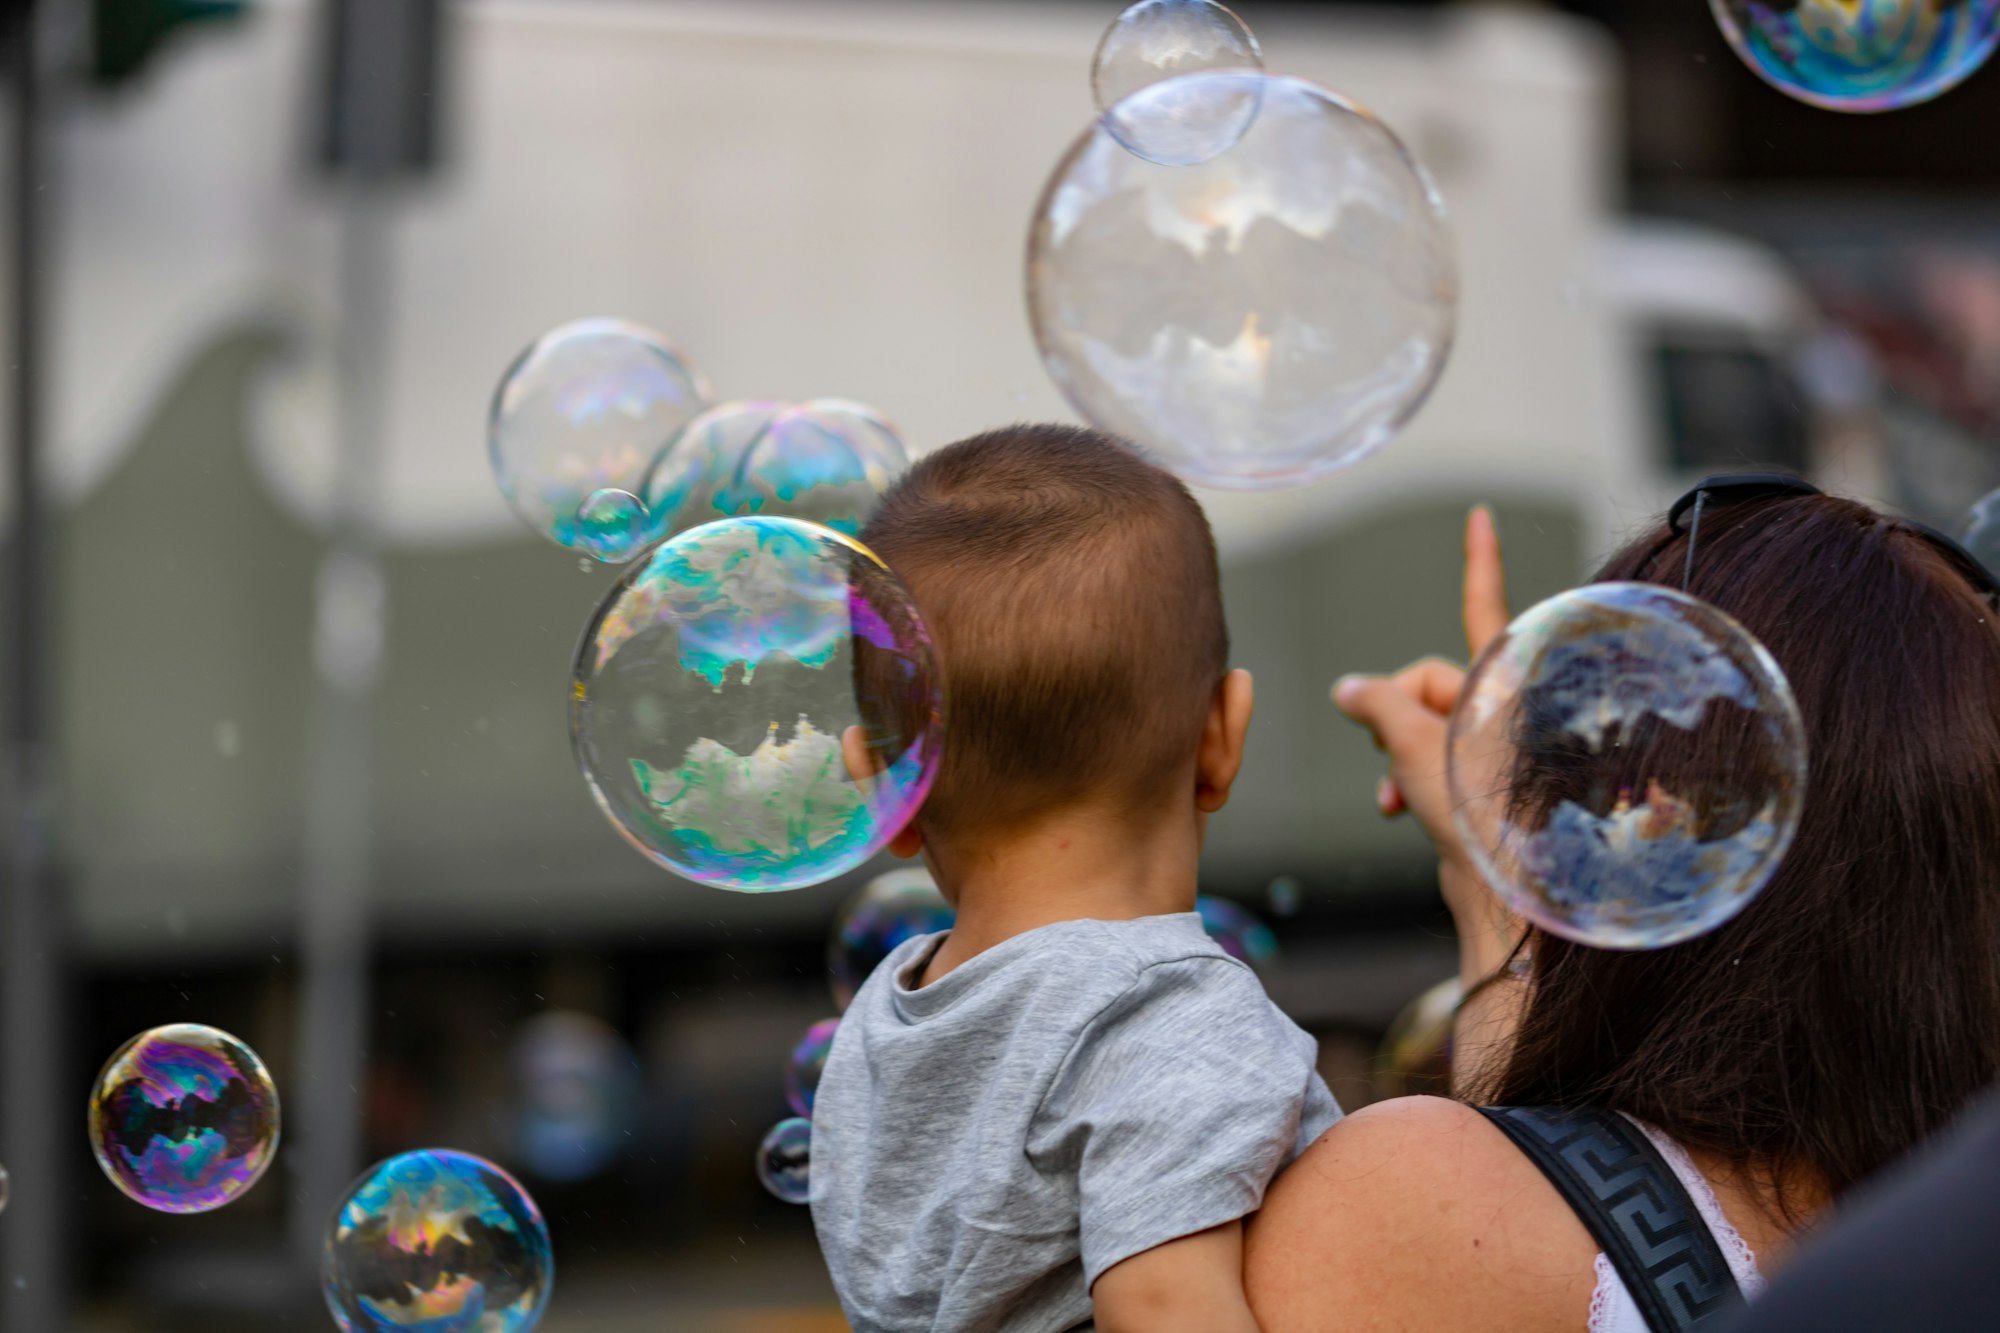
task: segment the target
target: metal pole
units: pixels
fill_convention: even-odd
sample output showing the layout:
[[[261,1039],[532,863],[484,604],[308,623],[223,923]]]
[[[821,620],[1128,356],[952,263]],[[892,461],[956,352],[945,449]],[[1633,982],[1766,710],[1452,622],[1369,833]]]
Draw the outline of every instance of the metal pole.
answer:
[[[8,322],[12,445],[9,471],[14,503],[6,575],[8,654],[12,671],[5,709],[7,885],[3,982],[0,989],[0,1159],[10,1166],[13,1200],[0,1222],[0,1309],[6,1329],[38,1332],[62,1328],[67,1304],[64,1239],[68,1196],[65,1173],[82,1131],[82,1094],[62,1078],[64,1025],[62,935],[48,830],[52,800],[48,599],[51,586],[48,521],[41,494],[44,209],[46,205],[37,34],[38,7],[33,0],[11,0],[0,10],[12,149]]]

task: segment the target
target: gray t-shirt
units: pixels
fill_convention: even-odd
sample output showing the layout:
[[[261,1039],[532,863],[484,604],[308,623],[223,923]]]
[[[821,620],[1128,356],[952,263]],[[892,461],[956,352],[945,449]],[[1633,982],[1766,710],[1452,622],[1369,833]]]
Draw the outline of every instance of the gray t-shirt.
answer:
[[[1069,1330],[1091,1319],[1090,1287],[1109,1266],[1156,1246],[1254,1212],[1271,1178],[1341,1115],[1315,1068],[1316,1043],[1272,1005],[1255,974],[1211,942],[1195,913],[1127,920],[1058,922],[1005,941],[918,990],[911,987],[943,936],[911,939],[878,966],[843,1018],[815,1098],[810,1201],[820,1244],[848,1318],[857,1330]]]

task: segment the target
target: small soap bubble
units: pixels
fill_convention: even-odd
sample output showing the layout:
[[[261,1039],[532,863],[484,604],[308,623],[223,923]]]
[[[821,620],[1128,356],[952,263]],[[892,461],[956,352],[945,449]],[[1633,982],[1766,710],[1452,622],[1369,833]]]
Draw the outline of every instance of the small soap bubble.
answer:
[[[1263,63],[1256,37],[1234,12],[1213,0],[1142,0],[1122,12],[1101,38],[1090,71],[1094,98],[1108,131],[1130,152],[1162,165],[1190,165],[1205,161],[1239,141],[1258,112],[1261,88],[1257,83],[1207,84],[1195,80],[1121,106],[1135,93],[1183,75],[1217,69],[1262,71]]]
[[[174,1024],[139,1033],[116,1051],[100,1072],[89,1097],[88,1118],[91,1147],[106,1176],[129,1198],[158,1211],[181,1214],[210,1211],[235,1201],[261,1178],[273,1159],[280,1135],[279,1099],[270,1074],[256,1053],[238,1039],[215,1028],[197,1024]]]
[[[1261,970],[1273,963],[1277,956],[1277,941],[1270,929],[1245,908],[1231,900],[1203,894],[1196,901],[1196,910],[1207,933],[1229,956]]]
[[[1790,4],[1753,0],[1710,0],[1712,12],[1732,50],[1758,75],[1791,97],[1828,110],[1865,113],[1899,109],[1939,96],[1982,67],[2000,40],[2000,0],[1796,0]]]
[[[1384,1098],[1421,1094],[1448,1094],[1450,1045],[1453,1025],[1464,990],[1459,978],[1454,976],[1432,985],[1408,1003],[1392,1022],[1378,1050],[1372,1081],[1378,1096]]]
[[[356,1181],[336,1211],[321,1256],[322,1291],[341,1333],[422,1333],[446,1329],[480,1333],[528,1333],[541,1321],[555,1270],[548,1229],[535,1202],[507,1172],[478,1156],[431,1148],[404,1153],[377,1164]]]
[[[626,569],[590,621],[576,660],[571,688],[571,736],[579,767],[600,808],[634,847],[662,866],[703,884],[752,893],[799,888],[844,874],[883,848],[911,818],[933,781],[941,755],[943,698],[928,632],[902,584],[871,552],[840,533],[796,519],[759,517],[720,519],[666,540]]]
[[[601,536],[583,514],[587,502],[606,489],[637,495],[654,461],[709,401],[707,384],[670,342],[651,330],[617,319],[587,319],[560,326],[539,338],[514,361],[496,391],[489,417],[489,460],[503,495],[530,528],[560,545],[597,556]],[[649,530],[641,544],[664,534]]]
[[[836,1007],[844,1012],[866,979],[889,953],[911,938],[949,930],[955,922],[955,912],[938,889],[930,874],[920,866],[886,872],[866,884],[843,908],[834,926],[829,943],[829,970]]]
[[[1798,826],[1806,778],[1806,734],[1787,680],[1764,648],[1732,618],[1696,599],[1654,584],[1612,583],[1580,587],[1532,607],[1486,650],[1468,678],[1448,733],[1448,779],[1455,825],[1485,880],[1513,909],[1554,934],[1603,949],[1665,947],[1710,931],[1740,912],[1774,874]]]
[[[774,1197],[791,1204],[806,1204],[809,1198],[811,1122],[803,1118],[791,1118],[780,1122],[765,1137],[758,1149],[756,1165],[758,1179]]]
[[[1256,93],[1261,109],[1239,144],[1198,165],[1168,168],[1135,157],[1100,123],[1082,135],[1055,171],[1033,218],[1027,273],[1030,317],[1044,365],[1070,402],[1094,425],[1141,446],[1189,482],[1237,490],[1303,485],[1363,459],[1393,437],[1422,404],[1442,373],[1456,324],[1458,277],[1442,199],[1400,140],[1369,112],[1302,79],[1215,70],[1143,89],[1119,107],[1195,91]]]
[[[714,496],[713,506],[731,515],[777,514],[818,522],[854,537],[885,492],[907,465],[906,451],[896,430],[871,408],[840,400],[820,399],[793,406],[777,414],[741,454],[733,476]]]
[[[521,1027],[513,1051],[516,1090],[515,1147],[519,1160],[531,1174],[551,1181],[574,1182],[596,1177],[614,1163],[625,1148],[637,1120],[641,1080],[637,1057],[619,1033],[601,1020],[579,1013],[552,1011],[537,1015]]]
[[[606,563],[619,563],[636,553],[644,543],[649,529],[648,513],[642,502],[628,491],[606,487],[593,492],[578,509],[575,545],[593,558]]]
[[[815,1097],[840,1020],[828,1017],[811,1025],[794,1048],[787,1062],[784,1079],[785,1094],[788,1103],[799,1116],[810,1118],[813,1112]]]
[[[1267,887],[1267,903],[1273,914],[1283,918],[1295,916],[1300,909],[1302,896],[1300,881],[1292,876],[1287,875],[1274,878]]]
[[[1960,527],[1960,543],[1990,572],[2000,571],[2000,490],[1987,495],[1976,503]]]
[[[4,1165],[0,1165],[0,1214],[4,1214],[11,1197],[11,1178]]]

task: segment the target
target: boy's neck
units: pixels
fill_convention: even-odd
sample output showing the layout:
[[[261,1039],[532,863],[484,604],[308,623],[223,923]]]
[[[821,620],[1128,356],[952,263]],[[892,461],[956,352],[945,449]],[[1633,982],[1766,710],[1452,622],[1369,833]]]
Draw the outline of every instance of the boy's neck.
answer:
[[[1122,920],[1194,910],[1201,831],[1197,816],[1160,819],[1149,828],[1116,815],[1086,808],[1039,821],[1029,829],[980,843],[953,843],[927,848],[926,859],[956,905],[956,919],[948,939],[931,960],[921,981],[928,983],[1005,940],[1049,924],[1079,919]]]

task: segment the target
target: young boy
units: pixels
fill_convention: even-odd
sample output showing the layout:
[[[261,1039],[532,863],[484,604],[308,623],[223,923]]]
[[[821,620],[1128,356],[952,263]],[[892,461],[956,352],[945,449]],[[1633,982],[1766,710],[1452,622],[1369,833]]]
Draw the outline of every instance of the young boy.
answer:
[[[848,1317],[858,1330],[1070,1330],[1255,1330],[1241,1284],[1241,1219],[1258,1207],[1269,1179],[1341,1114],[1315,1069],[1315,1043],[1273,1007],[1253,974],[1210,942],[1193,910],[1205,818],[1227,803],[1253,707],[1249,674],[1229,670],[1214,543],[1197,503],[1175,479],[1102,435],[1062,426],[1019,426],[964,440],[919,461],[888,497],[862,537],[908,583],[937,643],[946,676],[949,731],[941,775],[918,817],[891,848],[926,860],[958,917],[952,931],[907,942],[873,972],[844,1017],[815,1100],[811,1205],[820,1243]]]

